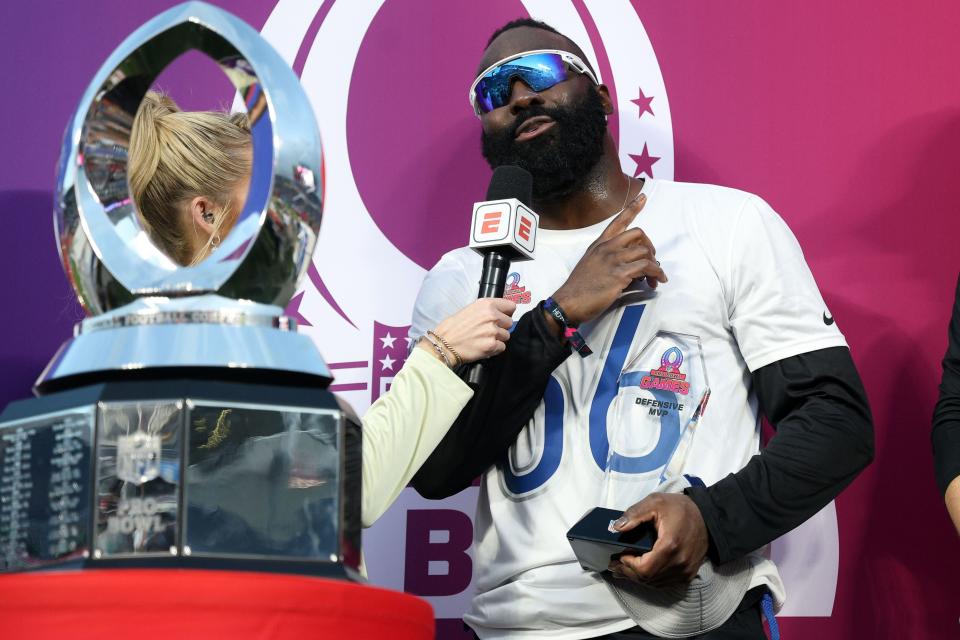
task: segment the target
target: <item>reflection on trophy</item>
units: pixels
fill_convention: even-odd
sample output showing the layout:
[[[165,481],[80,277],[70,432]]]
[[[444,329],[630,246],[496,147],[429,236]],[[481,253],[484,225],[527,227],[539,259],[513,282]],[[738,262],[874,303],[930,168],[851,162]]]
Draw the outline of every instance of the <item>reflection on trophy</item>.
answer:
[[[351,577],[358,568],[360,544],[360,431],[352,411],[325,389],[332,377],[314,345],[283,312],[311,258],[321,220],[323,189],[321,145],[312,111],[290,67],[248,24],[204,3],[187,3],[156,17],[127,38],[97,73],[67,128],[59,164],[55,224],[65,271],[88,315],[35,383],[36,398],[12,403],[0,417],[0,571],[15,571],[61,564],[89,566],[184,566],[246,568]],[[246,113],[181,112],[170,99],[149,90],[158,75],[177,57],[192,48],[212,58],[232,81]]]

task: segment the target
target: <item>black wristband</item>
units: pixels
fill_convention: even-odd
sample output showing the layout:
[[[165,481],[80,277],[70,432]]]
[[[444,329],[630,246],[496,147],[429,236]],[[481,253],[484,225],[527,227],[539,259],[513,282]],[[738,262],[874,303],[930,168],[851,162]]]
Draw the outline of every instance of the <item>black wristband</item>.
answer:
[[[576,326],[571,325],[567,319],[566,315],[560,306],[550,297],[549,297],[541,303],[542,307],[555,319],[560,326],[564,336],[581,357],[585,357],[593,353],[588,346]]]

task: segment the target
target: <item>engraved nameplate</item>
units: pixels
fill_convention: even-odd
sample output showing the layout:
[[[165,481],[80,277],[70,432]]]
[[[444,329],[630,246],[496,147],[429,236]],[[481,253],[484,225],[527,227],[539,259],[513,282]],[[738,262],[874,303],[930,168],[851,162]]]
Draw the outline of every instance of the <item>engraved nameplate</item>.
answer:
[[[91,439],[94,423],[94,408],[87,407],[9,423],[0,430],[0,571],[22,570],[88,556],[89,543]]]

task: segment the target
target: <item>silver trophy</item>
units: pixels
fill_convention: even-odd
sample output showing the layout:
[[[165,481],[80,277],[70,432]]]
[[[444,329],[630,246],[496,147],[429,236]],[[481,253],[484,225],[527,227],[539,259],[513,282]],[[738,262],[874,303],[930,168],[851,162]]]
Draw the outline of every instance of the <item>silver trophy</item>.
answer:
[[[310,262],[320,224],[323,200],[322,150],[312,109],[290,67],[253,28],[225,11],[201,2],[188,2],[157,16],[127,38],[96,74],[66,130],[58,171],[54,224],[65,270],[87,314],[38,379],[35,398],[12,403],[0,416],[0,572],[71,563],[86,566],[210,566],[354,576],[360,560],[360,430],[353,412],[326,389],[332,376],[313,343],[283,311]],[[211,57],[231,80],[246,107],[253,153],[246,202],[214,253],[193,266],[182,266],[153,242],[132,199],[128,183],[128,161],[134,117],[153,80],[176,58],[192,49]]]

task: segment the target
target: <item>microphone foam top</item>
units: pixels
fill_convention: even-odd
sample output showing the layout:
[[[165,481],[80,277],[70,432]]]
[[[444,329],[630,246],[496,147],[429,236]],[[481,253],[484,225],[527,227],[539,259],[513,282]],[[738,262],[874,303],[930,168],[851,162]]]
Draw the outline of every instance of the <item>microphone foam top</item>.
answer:
[[[528,205],[532,200],[533,178],[530,172],[518,166],[512,165],[501,165],[494,170],[488,189],[486,197],[486,201],[514,198]]]

